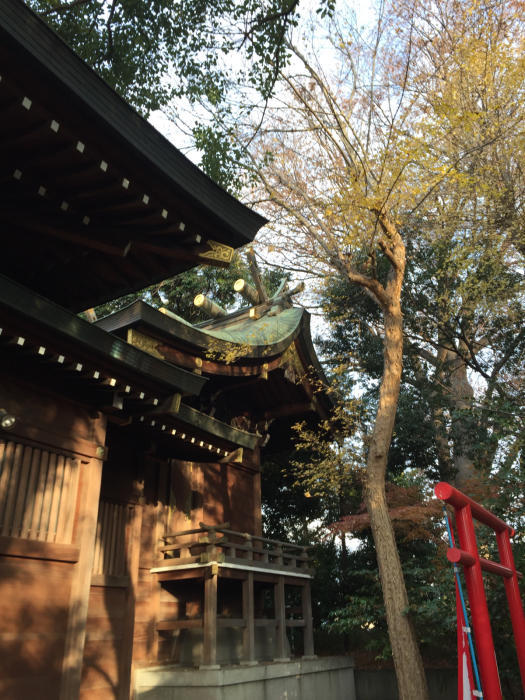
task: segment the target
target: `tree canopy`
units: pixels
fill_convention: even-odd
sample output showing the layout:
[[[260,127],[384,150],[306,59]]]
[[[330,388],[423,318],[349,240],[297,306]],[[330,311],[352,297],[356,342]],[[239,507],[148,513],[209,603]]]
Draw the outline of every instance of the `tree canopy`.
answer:
[[[215,106],[222,103],[234,80],[245,81],[266,97],[271,93],[280,68],[287,60],[288,53],[284,39],[289,28],[297,23],[300,0],[177,0],[33,0],[26,0],[27,4],[57,31],[62,38],[118,92],[140,111],[146,114],[167,104],[174,97],[186,96],[191,102],[203,98]],[[334,0],[318,0],[319,14],[325,15],[333,10]],[[244,66],[233,65],[242,61]]]
[[[352,357],[369,378],[369,424],[363,492],[373,533],[389,630],[401,697],[425,697],[424,680],[417,680],[417,652],[409,659],[407,640],[413,632],[401,626],[403,578],[394,540],[384,515],[389,509],[384,486],[396,461],[398,471],[427,467],[429,475],[441,476],[486,499],[492,487],[503,496],[505,478],[496,485],[494,469],[522,482],[519,456],[523,443],[523,426],[519,395],[523,388],[523,183],[521,165],[523,154],[523,87],[523,16],[517,4],[476,2],[410,2],[380,5],[372,32],[360,30],[351,14],[336,12],[326,29],[326,45],[319,44],[320,31],[307,40],[295,34],[288,41],[295,58],[283,72],[279,89],[254,140],[248,124],[237,130],[241,143],[245,133],[258,200],[271,212],[276,232],[269,245],[280,235],[282,260],[317,281],[336,334],[349,340],[340,350],[347,371],[355,369],[345,358]],[[416,439],[408,446],[415,427],[402,421],[417,418],[415,402],[420,404]],[[334,276],[344,289],[334,309]],[[425,427],[432,451],[422,455]],[[402,409],[394,429],[393,419],[401,395]]]

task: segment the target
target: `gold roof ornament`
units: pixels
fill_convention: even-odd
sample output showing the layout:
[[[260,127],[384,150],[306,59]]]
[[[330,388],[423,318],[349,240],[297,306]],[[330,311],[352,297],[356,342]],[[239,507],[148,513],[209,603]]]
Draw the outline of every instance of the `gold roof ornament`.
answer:
[[[201,252],[198,254],[198,258],[202,258],[204,263],[209,262],[208,264],[222,266],[228,266],[232,261],[234,252],[234,248],[213,240],[207,240],[206,243],[209,247],[209,249]]]

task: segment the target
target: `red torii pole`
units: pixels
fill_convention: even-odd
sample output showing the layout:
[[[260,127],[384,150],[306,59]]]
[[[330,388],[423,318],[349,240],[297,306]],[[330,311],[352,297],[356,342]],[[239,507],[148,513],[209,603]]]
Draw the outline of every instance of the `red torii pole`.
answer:
[[[483,691],[485,700],[501,700],[502,696],[491,628],[482,575],[482,569],[503,577],[511,618],[523,688],[525,692],[525,621],[518,582],[518,577],[511,548],[510,537],[516,533],[510,526],[464,494],[446,482],[439,482],[434,489],[436,497],[450,504],[455,510],[456,519],[460,548],[450,548],[446,554],[449,561],[463,565],[471,611]],[[473,518],[493,529],[496,535],[500,559],[499,563],[480,557],[477,547]]]

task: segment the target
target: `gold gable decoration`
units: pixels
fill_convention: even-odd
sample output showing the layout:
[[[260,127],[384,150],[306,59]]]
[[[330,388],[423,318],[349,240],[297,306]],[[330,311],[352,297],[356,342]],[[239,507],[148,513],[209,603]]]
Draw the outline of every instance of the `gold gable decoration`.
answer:
[[[165,360],[165,357],[158,351],[159,341],[138,331],[135,329],[128,329],[127,334],[127,342],[131,345],[159,359]]]
[[[206,243],[210,248],[197,254],[204,264],[228,267],[232,260],[234,252],[234,248],[213,240],[207,240]]]

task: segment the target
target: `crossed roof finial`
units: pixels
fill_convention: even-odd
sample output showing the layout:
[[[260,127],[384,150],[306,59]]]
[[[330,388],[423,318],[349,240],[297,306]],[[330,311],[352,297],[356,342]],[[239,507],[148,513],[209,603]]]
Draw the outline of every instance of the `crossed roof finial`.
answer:
[[[291,297],[304,289],[304,283],[301,283],[291,290],[287,290],[287,278],[283,279],[276,292],[270,296],[264,284],[254,251],[251,247],[247,253],[248,263],[255,287],[241,277],[234,282],[234,291],[241,294],[245,300],[249,302],[250,306],[249,316],[253,319],[257,319],[266,314],[275,315],[284,309],[291,306]],[[194,300],[194,304],[206,312],[213,318],[222,318],[228,314],[225,310],[203,294],[198,294]]]

